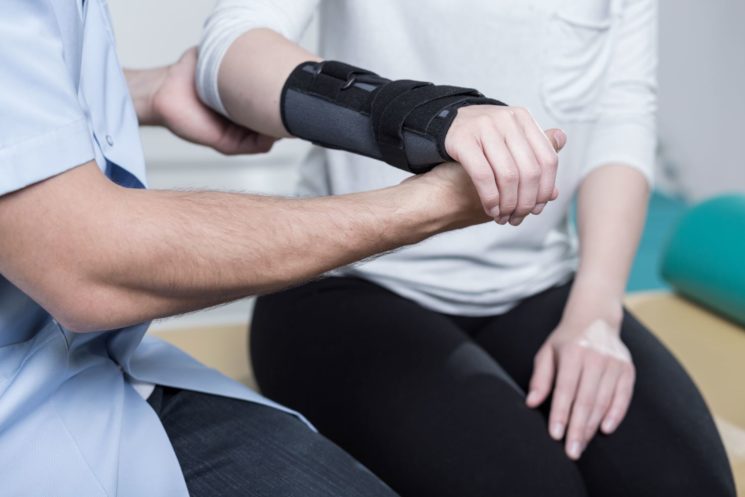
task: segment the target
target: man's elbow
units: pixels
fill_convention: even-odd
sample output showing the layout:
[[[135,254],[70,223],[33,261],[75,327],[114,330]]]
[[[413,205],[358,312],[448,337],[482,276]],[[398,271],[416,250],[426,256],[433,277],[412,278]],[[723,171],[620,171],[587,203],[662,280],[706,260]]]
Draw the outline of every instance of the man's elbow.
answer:
[[[74,289],[70,289],[62,295],[58,295],[51,298],[46,306],[51,315],[64,329],[76,333],[89,333],[115,330],[124,326],[120,309],[110,291],[92,284],[86,284]]]

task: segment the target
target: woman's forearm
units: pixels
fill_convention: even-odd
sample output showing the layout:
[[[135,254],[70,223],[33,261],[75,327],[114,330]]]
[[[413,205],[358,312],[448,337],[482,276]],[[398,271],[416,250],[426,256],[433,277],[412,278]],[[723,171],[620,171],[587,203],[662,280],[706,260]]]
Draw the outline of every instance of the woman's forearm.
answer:
[[[590,173],[581,184],[578,195],[578,222],[580,242],[580,263],[574,287],[567,308],[571,309],[591,297],[595,301],[612,299],[620,305],[645,221],[649,191],[649,186],[645,177],[636,169],[620,164],[612,164],[598,168]]]
[[[218,79],[220,98],[231,119],[240,124],[258,132],[276,137],[284,137],[289,136],[282,123],[280,113],[280,99],[282,87],[293,69],[305,61],[321,59],[279,34],[271,30],[262,28],[248,31],[237,39],[229,48],[220,67]]]

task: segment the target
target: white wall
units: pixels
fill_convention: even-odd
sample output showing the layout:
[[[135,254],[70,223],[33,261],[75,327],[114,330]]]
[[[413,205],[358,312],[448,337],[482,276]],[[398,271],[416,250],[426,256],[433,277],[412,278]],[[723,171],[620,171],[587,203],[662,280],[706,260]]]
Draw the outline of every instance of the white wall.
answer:
[[[661,0],[660,43],[660,130],[663,159],[677,175],[677,184],[688,197],[696,199],[723,192],[734,191],[745,192],[745,67],[745,0]]]

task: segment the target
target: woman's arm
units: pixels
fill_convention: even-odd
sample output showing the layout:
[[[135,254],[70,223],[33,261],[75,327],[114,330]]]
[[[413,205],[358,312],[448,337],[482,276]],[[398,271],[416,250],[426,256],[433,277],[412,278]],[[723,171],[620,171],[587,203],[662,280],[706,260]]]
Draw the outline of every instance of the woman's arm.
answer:
[[[321,59],[273,30],[260,28],[249,31],[235,40],[226,53],[220,66],[218,84],[220,98],[230,118],[237,122],[268,135],[276,137],[286,137],[290,136],[283,126],[280,114],[280,94],[285,82],[293,70],[304,61],[317,61]]]
[[[606,434],[612,433],[623,420],[632,395],[635,373],[631,358],[619,335],[623,315],[622,300],[629,272],[643,227],[655,155],[656,131],[657,0],[628,0],[626,4],[604,90],[598,105],[600,115],[591,134],[584,179],[579,189],[578,212],[580,243],[580,266],[560,324],[537,354],[527,404],[533,408],[541,403],[554,388],[549,425],[550,434],[559,441],[566,434],[566,452],[574,459],[578,458],[599,427]]]
[[[635,169],[624,165],[609,165],[590,172],[579,189],[578,214],[581,249],[580,265],[560,323],[536,356],[536,365],[527,402],[532,407],[539,405],[549,393],[555,380],[549,424],[551,435],[558,440],[566,435],[566,449],[570,457],[577,459],[600,426],[605,435],[612,433],[624,417],[632,396],[635,374],[630,355],[619,336],[623,315],[622,303],[627,279],[644,223],[649,187],[645,177]]]
[[[555,145],[563,146],[566,137],[558,130],[549,131],[548,136],[538,125],[527,110],[513,107],[490,105],[474,105],[460,108],[446,135],[444,146],[448,154],[465,168],[474,183],[486,213],[501,224],[519,225],[527,215],[540,213],[548,202],[556,198],[555,181],[558,157],[554,150]],[[211,105],[244,126],[275,137],[289,136],[280,118],[280,98],[282,89],[291,72],[302,62],[320,60],[317,56],[308,52],[282,34],[281,21],[269,28],[255,27],[235,38],[223,54],[211,47],[204,56],[210,60],[200,60],[199,80],[203,86],[201,93]],[[204,75],[210,67],[219,67],[216,86],[218,95],[211,91],[210,78]],[[235,6],[235,0],[227,2],[234,8],[220,11],[221,17],[249,15]],[[216,37],[214,31],[220,29],[220,22],[209,22],[205,39],[209,41]],[[258,15],[254,8],[247,11],[251,15]],[[273,8],[263,4],[266,11]]]

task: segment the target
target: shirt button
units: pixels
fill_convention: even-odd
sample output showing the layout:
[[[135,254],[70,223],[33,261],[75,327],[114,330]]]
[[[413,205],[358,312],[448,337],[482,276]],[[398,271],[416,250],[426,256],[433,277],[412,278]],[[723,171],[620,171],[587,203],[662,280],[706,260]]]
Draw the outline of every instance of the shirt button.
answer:
[[[106,141],[110,147],[114,145],[114,141],[111,135],[106,135]]]

